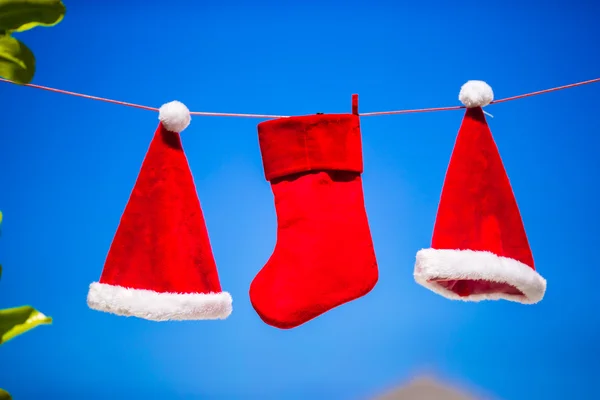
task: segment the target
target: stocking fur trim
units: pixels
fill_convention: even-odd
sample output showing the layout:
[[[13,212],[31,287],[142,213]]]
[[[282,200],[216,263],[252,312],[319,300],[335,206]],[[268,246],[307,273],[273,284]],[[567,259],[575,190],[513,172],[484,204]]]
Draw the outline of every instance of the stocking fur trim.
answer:
[[[161,293],[149,290],[133,289],[95,282],[90,285],[87,300],[88,306],[93,309],[123,316],[133,316],[154,321],[183,320],[198,320],[225,319],[232,313],[232,297],[228,292],[212,293],[188,293],[184,294],[176,293]]]
[[[546,280],[531,267],[514,259],[504,257],[485,251],[434,249],[422,249],[417,253],[414,274],[416,282],[438,294],[450,299],[476,302],[483,300],[498,300],[503,299],[524,304],[533,304],[539,302],[544,296],[546,288]],[[523,293],[523,295],[514,295],[502,293],[475,294],[463,297],[435,282],[435,278],[439,279],[452,280],[456,279],[481,280],[510,284]]]

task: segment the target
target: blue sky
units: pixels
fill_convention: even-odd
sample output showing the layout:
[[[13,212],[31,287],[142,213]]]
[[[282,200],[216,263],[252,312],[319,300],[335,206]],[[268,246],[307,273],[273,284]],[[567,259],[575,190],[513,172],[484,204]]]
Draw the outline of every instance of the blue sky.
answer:
[[[251,308],[248,285],[270,255],[275,242],[276,222],[271,191],[263,176],[256,129],[259,120],[196,116],[182,138],[196,181],[223,287],[234,297],[234,312],[228,320],[185,323],[155,323],[94,312],[85,305],[88,285],[99,278],[105,256],[158,120],[154,113],[0,83],[0,208],[4,213],[0,260],[5,268],[0,287],[0,306],[31,304],[55,318],[55,323],[17,338],[0,348],[0,384],[20,400],[53,396],[60,399],[147,398],[198,399],[365,399],[425,371],[488,391],[508,400],[591,398],[600,364],[600,301],[596,293],[600,270],[594,251],[600,242],[598,201],[600,88],[598,84],[488,107],[491,125],[521,210],[539,272],[549,281],[545,299],[535,307],[503,302],[471,304],[444,299],[413,283],[412,270],[416,251],[429,244],[443,178],[461,119],[462,111],[363,118],[364,190],[381,279],[372,293],[288,332],[266,326]],[[19,34],[38,57],[37,84],[154,106],[178,99],[194,110],[294,115],[350,111],[351,93],[359,93],[361,112],[455,105],[461,84],[470,79],[487,80],[499,98],[599,77],[600,55],[597,50],[599,2],[565,0],[545,3],[513,1],[409,2],[378,1],[250,2],[67,1],[68,15],[59,26]]]

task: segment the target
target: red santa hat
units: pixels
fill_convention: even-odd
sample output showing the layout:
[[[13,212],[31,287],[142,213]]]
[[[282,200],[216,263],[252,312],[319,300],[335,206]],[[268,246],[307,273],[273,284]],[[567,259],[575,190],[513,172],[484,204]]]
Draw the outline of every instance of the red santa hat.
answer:
[[[87,301],[90,308],[123,316],[134,316],[153,321],[185,320],[226,319],[232,311],[232,299],[230,294],[222,291],[200,203],[179,135],[190,123],[190,111],[181,103],[176,101],[161,106],[159,113],[159,125],[154,135],[109,251],[100,280],[90,285]]]
[[[546,280],[536,272],[532,255],[520,213],[508,178],[482,108],[493,101],[493,91],[489,85],[481,81],[468,81],[461,89],[459,99],[467,108],[455,145],[445,179],[435,223],[431,248],[421,250],[417,253],[414,275],[417,282],[436,293],[448,298],[468,301],[495,300],[503,299],[526,304],[538,303],[543,297],[546,289]]]

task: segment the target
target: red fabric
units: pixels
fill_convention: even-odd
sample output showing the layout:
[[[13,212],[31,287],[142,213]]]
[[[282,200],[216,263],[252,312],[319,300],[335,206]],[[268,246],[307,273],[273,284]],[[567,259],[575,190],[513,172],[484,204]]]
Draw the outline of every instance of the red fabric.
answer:
[[[318,115],[287,118],[264,122],[258,125],[259,140],[266,177],[271,181],[277,216],[277,242],[273,253],[264,268],[257,274],[250,287],[250,300],[263,322],[282,329],[294,328],[338,306],[367,294],[375,285],[378,279],[378,269],[364,203],[361,175],[362,169],[362,150],[358,115]]]
[[[434,230],[432,245],[433,249],[447,249],[485,251],[516,260],[529,266],[535,270],[533,258],[517,203],[499,153],[481,107],[467,109],[457,138],[445,179]],[[463,297],[471,294],[498,293],[520,294],[520,291],[508,284],[464,279],[460,281],[439,282]]]
[[[259,139],[266,179],[270,181],[277,178],[296,173],[314,170],[329,170],[355,172],[359,174],[363,171],[361,142],[359,121],[357,117],[343,114],[339,115],[324,115],[286,118],[265,122],[258,125]]]
[[[106,260],[100,283],[120,286],[128,288],[153,290],[157,292],[196,293],[222,292],[203,215],[191,173],[182,146],[179,134],[167,131],[160,123],[142,165],[137,181],[124,212]]]

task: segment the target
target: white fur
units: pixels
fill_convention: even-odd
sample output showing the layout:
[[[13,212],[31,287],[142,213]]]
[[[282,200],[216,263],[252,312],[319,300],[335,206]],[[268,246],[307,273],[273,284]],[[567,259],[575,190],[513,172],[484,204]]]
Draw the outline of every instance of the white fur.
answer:
[[[477,80],[471,80],[462,85],[459,95],[459,99],[463,105],[464,105],[468,108],[483,107],[490,104],[494,99],[494,94],[492,89],[486,82]]]
[[[182,103],[178,101],[172,101],[161,106],[159,110],[159,120],[168,131],[179,133],[186,129],[189,125],[191,121],[191,117],[189,109]]]
[[[226,319],[232,311],[232,298],[228,292],[202,294],[200,293],[183,294],[177,293],[161,293],[149,290],[133,289],[94,282],[90,286],[87,299],[88,306],[93,309],[123,316],[133,316],[153,321]]]
[[[438,294],[451,299],[469,301],[494,300],[504,299],[525,304],[533,304],[539,302],[544,296],[546,288],[546,280],[534,270],[525,264],[513,259],[499,256],[490,252],[466,250],[440,250],[431,248],[421,250],[417,253],[414,271],[414,278],[420,284]],[[458,279],[484,280],[509,284],[521,291],[525,296],[500,293],[478,294],[462,297],[431,280],[435,278],[441,278],[449,280]]]

